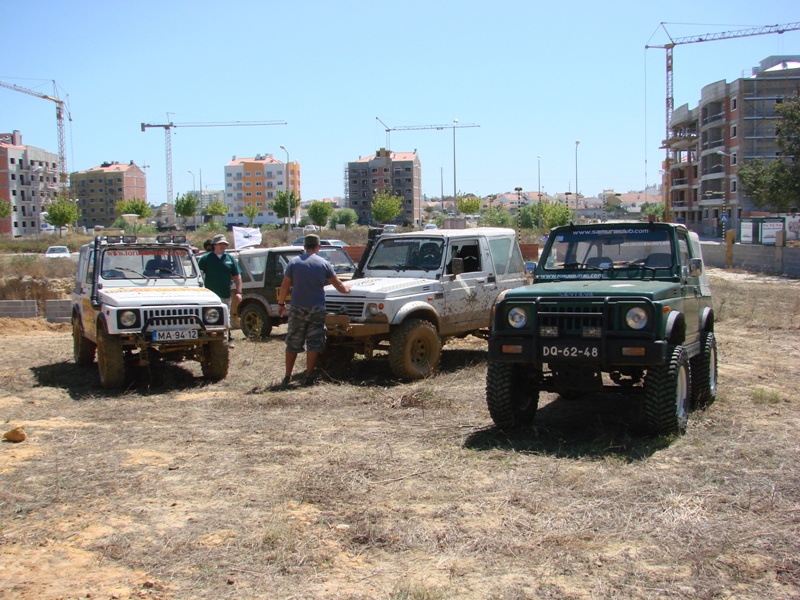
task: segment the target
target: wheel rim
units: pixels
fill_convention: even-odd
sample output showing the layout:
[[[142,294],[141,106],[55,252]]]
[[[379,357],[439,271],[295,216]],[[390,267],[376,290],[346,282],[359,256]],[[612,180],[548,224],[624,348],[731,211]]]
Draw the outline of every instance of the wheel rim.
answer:
[[[247,312],[242,321],[242,325],[247,337],[255,335],[263,330],[264,323],[257,313],[253,312]]]
[[[676,384],[676,415],[679,423],[683,426],[688,421],[688,398],[689,394],[688,385],[688,373],[684,364],[679,368]]]
[[[412,364],[418,367],[423,366],[427,366],[429,363],[430,351],[430,347],[426,340],[422,338],[416,338],[411,345],[410,352],[410,360]]]

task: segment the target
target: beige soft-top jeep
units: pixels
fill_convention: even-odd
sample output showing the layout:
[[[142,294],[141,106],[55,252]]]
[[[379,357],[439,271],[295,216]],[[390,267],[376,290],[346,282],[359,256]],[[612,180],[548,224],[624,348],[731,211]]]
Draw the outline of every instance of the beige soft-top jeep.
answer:
[[[136,359],[142,366],[159,359],[200,361],[205,379],[216,381],[224,379],[228,372],[229,352],[227,341],[229,318],[227,308],[217,295],[205,288],[191,248],[182,236],[165,235],[149,241],[130,236],[100,236],[80,249],[75,287],[72,294],[72,320],[74,359],[79,366],[92,366],[96,353],[101,385],[105,388],[118,388],[124,386],[126,361]]]

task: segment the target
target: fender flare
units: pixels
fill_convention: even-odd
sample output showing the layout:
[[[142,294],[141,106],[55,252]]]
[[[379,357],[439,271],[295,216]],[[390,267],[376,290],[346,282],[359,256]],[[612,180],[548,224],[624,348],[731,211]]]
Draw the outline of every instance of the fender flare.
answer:
[[[403,322],[410,314],[415,313],[425,314],[426,318],[432,322],[438,331],[440,320],[439,316],[435,309],[428,303],[420,301],[414,301],[406,304],[399,310],[391,321],[391,325],[397,325]]]
[[[664,336],[666,341],[672,345],[682,345],[685,340],[686,330],[686,324],[684,314],[678,311],[670,311],[667,316],[665,327],[665,332]]]
[[[705,307],[701,313],[700,318],[700,330],[706,332],[714,332],[714,311],[712,307]]]

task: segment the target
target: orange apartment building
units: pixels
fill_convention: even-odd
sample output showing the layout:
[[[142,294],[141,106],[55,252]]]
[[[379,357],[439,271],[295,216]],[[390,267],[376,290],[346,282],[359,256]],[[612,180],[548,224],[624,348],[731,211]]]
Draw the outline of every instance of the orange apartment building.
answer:
[[[225,183],[224,198],[229,210],[225,221],[228,226],[245,226],[250,223],[244,212],[247,205],[254,205],[259,209],[253,225],[277,224],[283,222],[272,209],[272,204],[279,192],[292,191],[301,198],[301,188],[300,165],[297,161],[285,163],[274,158],[272,154],[259,155],[251,158],[233,158],[225,167]]]

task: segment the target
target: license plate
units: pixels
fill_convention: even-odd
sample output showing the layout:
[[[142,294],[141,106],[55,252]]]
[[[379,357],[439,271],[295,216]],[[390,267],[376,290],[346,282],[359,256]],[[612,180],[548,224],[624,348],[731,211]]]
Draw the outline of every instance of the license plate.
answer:
[[[600,351],[597,345],[577,344],[542,344],[541,349],[543,359],[549,358],[572,359],[595,359],[600,357]]]
[[[198,338],[198,330],[166,330],[164,331],[157,331],[153,332],[153,341],[160,342],[169,341],[193,340]]]

